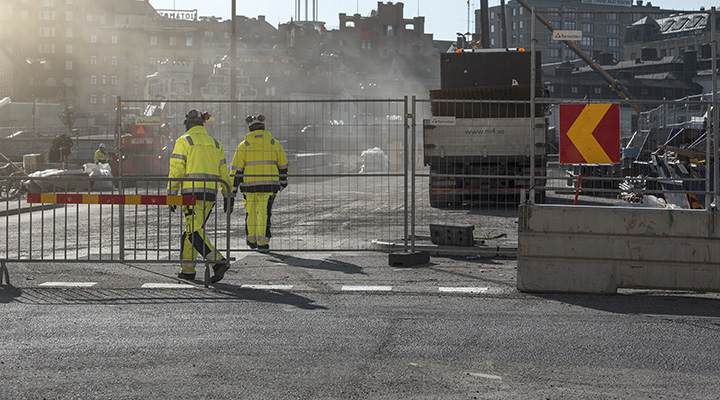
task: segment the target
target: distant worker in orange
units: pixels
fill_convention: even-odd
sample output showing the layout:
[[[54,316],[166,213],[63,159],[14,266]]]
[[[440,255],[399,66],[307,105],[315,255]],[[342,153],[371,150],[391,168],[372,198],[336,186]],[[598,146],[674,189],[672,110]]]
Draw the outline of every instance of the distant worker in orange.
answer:
[[[287,185],[288,162],[285,151],[279,142],[265,128],[265,117],[261,114],[247,116],[246,121],[250,131],[236,149],[232,163],[233,187],[233,199],[239,188],[243,196],[243,204],[246,215],[246,226],[247,244],[250,248],[265,252],[269,251],[269,242],[271,237],[270,222],[272,206],[278,192],[283,190]]]
[[[215,205],[218,189],[222,191],[225,200],[224,205],[225,212],[232,213],[234,199],[230,194],[228,189],[230,181],[223,145],[217,140],[208,135],[203,123],[211,117],[208,112],[192,109],[186,114],[185,125],[187,132],[177,139],[170,159],[169,178],[189,178],[194,180],[172,181],[168,182],[168,195],[179,193],[184,196],[196,196],[196,204],[182,207],[185,220],[185,229],[181,241],[181,269],[177,277],[191,280],[195,278],[196,272],[195,266],[198,253],[206,259],[214,262],[213,266],[214,274],[211,278],[212,283],[220,281],[230,266],[228,261],[216,249],[204,232],[204,226]],[[176,206],[169,205],[170,211],[174,213]],[[219,183],[217,179],[224,181],[227,185]]]

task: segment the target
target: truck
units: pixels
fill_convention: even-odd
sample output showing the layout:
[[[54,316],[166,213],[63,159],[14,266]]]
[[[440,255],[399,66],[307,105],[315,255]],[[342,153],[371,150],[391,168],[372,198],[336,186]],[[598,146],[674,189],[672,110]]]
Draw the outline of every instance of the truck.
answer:
[[[109,160],[113,176],[143,176],[166,175],[169,163],[169,157],[172,150],[172,144],[168,137],[161,134],[160,129],[165,117],[165,102],[148,104],[139,116],[133,115],[128,124],[129,132],[120,131],[116,137],[115,144],[116,149],[121,150],[121,154],[109,152]]]
[[[423,150],[424,164],[429,167],[429,200],[432,208],[454,208],[473,203],[501,199],[518,202],[523,194],[531,190],[531,170],[538,176],[544,176],[546,169],[546,149],[548,126],[542,107],[535,107],[534,118],[531,113],[530,96],[531,54],[521,49],[472,49],[441,54],[441,89],[430,91],[432,117],[423,120]],[[544,194],[542,181],[536,179],[535,198],[542,200]],[[536,57],[536,82],[540,82],[540,56]],[[542,95],[542,87],[536,86],[537,97]]]

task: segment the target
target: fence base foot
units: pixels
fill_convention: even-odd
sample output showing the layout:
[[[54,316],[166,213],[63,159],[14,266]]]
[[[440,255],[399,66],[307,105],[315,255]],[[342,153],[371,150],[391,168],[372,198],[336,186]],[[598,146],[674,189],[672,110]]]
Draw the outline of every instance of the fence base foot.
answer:
[[[9,275],[9,271],[8,270],[5,262],[0,262],[0,285],[2,285],[3,281],[3,277],[8,285],[10,285]]]
[[[415,266],[429,263],[430,257],[428,252],[419,252],[409,252],[389,253],[389,265],[402,267]]]

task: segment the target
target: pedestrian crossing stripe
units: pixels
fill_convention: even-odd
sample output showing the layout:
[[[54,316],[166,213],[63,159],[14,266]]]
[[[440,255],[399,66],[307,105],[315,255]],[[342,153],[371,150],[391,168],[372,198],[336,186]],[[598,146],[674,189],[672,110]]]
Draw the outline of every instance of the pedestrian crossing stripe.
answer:
[[[620,162],[620,139],[619,104],[561,104],[559,122],[560,154],[560,163],[567,164],[608,164]]]
[[[41,284],[38,286],[49,287],[91,287],[97,284],[97,282],[45,282]]]
[[[196,200],[195,196],[164,195],[113,195],[91,194],[45,193],[27,193],[27,203],[75,204],[105,204],[118,205],[122,204],[131,205],[175,205],[179,206],[196,204]]]

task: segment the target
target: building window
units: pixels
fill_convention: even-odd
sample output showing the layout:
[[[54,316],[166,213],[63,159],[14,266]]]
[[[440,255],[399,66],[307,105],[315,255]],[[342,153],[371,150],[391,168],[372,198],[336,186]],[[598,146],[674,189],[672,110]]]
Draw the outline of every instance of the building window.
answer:
[[[68,54],[73,54],[73,45],[71,44],[67,44],[65,49],[65,53]]]
[[[102,96],[102,104],[107,104],[107,96],[108,95],[104,94]]]
[[[90,38],[90,43],[97,43],[97,35],[91,35]]]
[[[573,12],[577,9],[573,8],[565,8],[566,13],[565,16],[566,18],[575,19],[575,12]]]
[[[69,22],[69,21],[73,21],[73,11],[66,11],[65,14],[65,20]]]
[[[71,27],[67,27],[65,30],[65,34],[66,38],[73,38],[73,28]]]
[[[186,46],[188,47],[192,47],[193,45],[193,38],[191,37],[187,37],[186,40]]]
[[[608,47],[619,47],[619,39],[617,38],[609,38],[608,37],[607,42]]]
[[[174,37],[170,37],[170,38],[169,42],[170,46],[175,46],[176,44],[176,38]]]
[[[102,81],[101,81],[103,86],[105,86],[107,84],[106,75],[103,75],[102,77]]]
[[[517,28],[517,21],[512,21],[511,28],[512,30],[516,30]]]
[[[384,30],[385,36],[386,36],[390,37],[395,36],[394,27],[395,26],[389,25],[385,25]]]
[[[582,23],[581,26],[582,32],[589,33],[595,32],[594,31],[594,24],[592,23]]]
[[[156,46],[157,44],[157,36],[151,36],[150,39],[150,45],[152,46]]]
[[[577,86],[572,86],[571,88],[571,92],[572,94],[576,94],[580,91],[579,90]]]
[[[550,93],[554,93],[554,87],[555,86],[551,85],[547,87],[548,92]]]
[[[112,35],[111,38],[111,43],[113,44],[117,44],[118,42],[118,36],[114,35]]]
[[[90,56],[90,65],[97,65],[97,56]]]
[[[602,88],[600,87],[595,87],[594,90],[594,94],[598,95],[602,94]]]
[[[204,34],[205,37],[208,38],[213,38],[214,36],[214,32],[212,31],[205,31]]]
[[[555,58],[559,58],[560,56],[560,49],[558,48],[549,48],[548,51],[549,57]]]
[[[582,19],[593,19],[593,14],[591,13],[581,13],[580,15]]]
[[[617,21],[618,19],[618,14],[614,13],[610,13],[606,14],[606,19],[612,21]]]
[[[576,28],[576,22],[574,21],[564,21],[564,29],[571,30],[575,30]]]
[[[523,29],[524,25],[523,20],[519,20],[521,21],[518,21],[518,25],[519,29]]]
[[[581,40],[581,45],[584,46],[589,46],[589,47],[594,45],[594,37],[590,36],[583,36]]]
[[[157,61],[155,57],[150,57],[149,60],[149,65],[153,66],[154,65],[158,62]]]
[[[606,33],[611,34],[619,34],[620,31],[619,26],[620,25],[613,25],[609,24],[607,25],[606,26]]]
[[[73,62],[71,61],[66,61],[66,65],[65,69],[69,71],[72,70],[73,70]]]
[[[118,57],[116,56],[112,56],[111,59],[111,65],[114,66],[118,66]]]
[[[90,78],[90,85],[97,85],[97,76],[95,75],[91,75]]]

